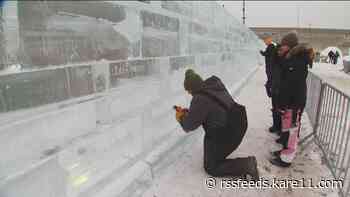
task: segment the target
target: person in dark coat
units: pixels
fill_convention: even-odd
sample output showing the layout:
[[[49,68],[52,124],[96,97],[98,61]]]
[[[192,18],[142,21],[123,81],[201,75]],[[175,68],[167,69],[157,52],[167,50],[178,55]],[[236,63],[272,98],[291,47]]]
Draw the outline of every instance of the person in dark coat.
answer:
[[[335,54],[331,49],[328,54],[329,59],[329,63],[334,64]]]
[[[264,38],[264,43],[265,43],[267,47],[266,47],[265,51],[260,50],[260,54],[265,57],[265,70],[267,78],[267,83],[266,81],[265,86],[268,97],[271,97],[272,95],[271,91],[272,85],[272,60],[273,52],[275,48],[275,46],[272,41],[272,36],[270,35],[266,35]]]
[[[272,50],[271,67],[271,95],[272,107],[271,112],[272,110],[273,125],[268,130],[272,133],[280,134],[281,130],[281,118],[279,110],[279,101],[281,74],[282,62],[283,58],[277,54],[280,47],[278,43],[275,48]]]
[[[336,65],[338,61],[338,59],[340,55],[338,51],[337,50],[334,56],[334,64]]]
[[[177,110],[176,118],[185,132],[193,131],[202,125],[205,131],[204,144],[204,168],[207,173],[212,176],[219,177],[229,176],[236,177],[247,178],[247,175],[251,176],[254,180],[258,180],[259,178],[257,167],[257,162],[254,156],[230,159],[226,158],[229,155],[238,147],[237,142],[219,141],[225,138],[223,130],[226,126],[227,122],[227,112],[219,103],[210,98],[206,95],[200,93],[204,91],[215,97],[228,106],[232,105],[234,101],[222,82],[218,77],[213,76],[203,81],[201,77],[191,69],[188,69],[185,74],[184,87],[188,92],[189,94],[193,96],[189,109],[183,110]]]
[[[321,56],[320,52],[317,51],[315,54],[315,62],[321,62]]]
[[[281,61],[281,79],[279,99],[280,111],[282,115],[282,134],[280,139],[284,147],[282,150],[274,152],[275,158],[271,160],[272,164],[283,167],[287,167],[291,165],[292,160],[295,158],[299,137],[301,123],[300,123],[302,114],[304,110],[306,102],[307,90],[306,80],[308,72],[308,65],[312,65],[314,55],[309,47],[298,43],[298,39],[296,33],[291,32],[284,37],[283,38],[278,52],[283,59]]]

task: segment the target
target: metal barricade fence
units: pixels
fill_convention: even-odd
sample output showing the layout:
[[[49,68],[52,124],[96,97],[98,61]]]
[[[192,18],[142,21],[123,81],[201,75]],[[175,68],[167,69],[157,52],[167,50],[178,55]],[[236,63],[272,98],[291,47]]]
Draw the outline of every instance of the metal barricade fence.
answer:
[[[316,75],[311,72],[309,72],[307,80],[307,102],[305,108],[305,112],[306,110],[312,125],[314,129],[316,125],[316,123],[317,111],[319,107],[320,95],[322,94],[320,94],[322,86],[322,80]]]
[[[320,147],[326,162],[335,179],[340,180],[344,180],[339,192],[342,197],[350,197],[350,171],[349,173],[350,164],[350,96],[324,81],[313,73],[309,72],[307,83],[308,87],[307,98],[307,103],[305,110],[309,118],[314,130],[311,136],[313,136],[317,145]]]

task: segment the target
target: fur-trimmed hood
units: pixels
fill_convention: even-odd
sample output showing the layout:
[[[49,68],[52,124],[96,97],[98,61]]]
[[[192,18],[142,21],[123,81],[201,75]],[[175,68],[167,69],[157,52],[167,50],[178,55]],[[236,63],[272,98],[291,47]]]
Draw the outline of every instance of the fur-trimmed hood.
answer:
[[[291,49],[289,51],[286,56],[287,60],[288,59],[294,56],[297,56],[304,53],[305,54],[310,58],[311,58],[314,56],[313,52],[314,54],[313,48],[307,44],[299,44],[297,45]]]
[[[311,67],[312,67],[315,56],[315,54],[313,48],[307,44],[298,44],[298,45],[294,47],[287,53],[286,58],[289,59],[295,56],[302,56],[307,58],[307,61],[310,66]]]

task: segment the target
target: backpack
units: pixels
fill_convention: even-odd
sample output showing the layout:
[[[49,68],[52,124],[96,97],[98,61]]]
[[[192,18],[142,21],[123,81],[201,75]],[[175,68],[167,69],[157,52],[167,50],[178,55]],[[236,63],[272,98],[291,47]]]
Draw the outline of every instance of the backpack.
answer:
[[[222,143],[228,143],[232,144],[237,148],[240,144],[242,142],[243,138],[245,135],[248,125],[247,115],[245,106],[241,105],[234,101],[233,100],[233,104],[229,107],[216,97],[207,92],[202,91],[201,94],[206,96],[217,103],[225,109],[227,113],[227,122],[226,126],[222,130],[217,132],[223,132],[219,134],[219,133],[215,134],[216,138],[215,140]]]

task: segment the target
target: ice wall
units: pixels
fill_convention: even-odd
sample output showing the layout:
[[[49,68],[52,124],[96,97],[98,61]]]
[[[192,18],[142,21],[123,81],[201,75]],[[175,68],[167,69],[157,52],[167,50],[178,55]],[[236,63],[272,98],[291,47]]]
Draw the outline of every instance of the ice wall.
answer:
[[[218,75],[230,89],[249,74],[261,61],[258,51],[262,44],[255,35],[231,16],[220,6],[214,2],[186,1],[15,1],[6,1],[2,9],[2,17],[0,39],[5,40],[0,47],[0,51],[7,54],[1,59],[3,67],[0,75],[0,196],[12,197],[31,196],[102,196],[100,192],[106,191],[109,185],[120,179],[126,184],[126,180],[120,178],[123,173],[131,171],[139,161],[144,161],[148,155],[164,146],[184,139],[175,120],[172,108],[173,104],[188,105],[190,98],[182,88],[185,68],[193,68],[204,77]],[[117,185],[111,193],[116,193],[121,184]],[[41,190],[37,185],[42,185],[46,189]]]

